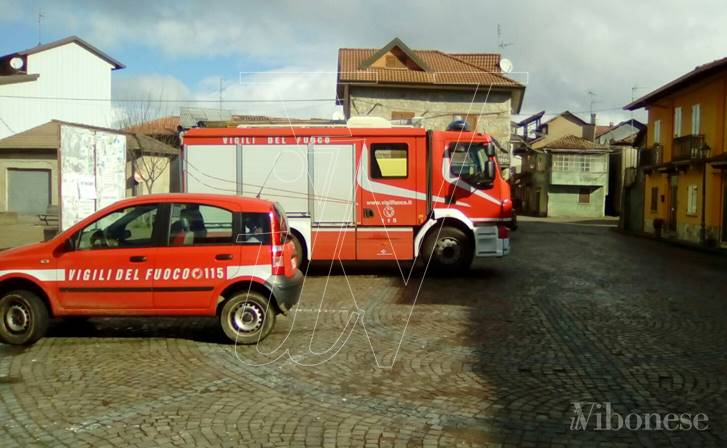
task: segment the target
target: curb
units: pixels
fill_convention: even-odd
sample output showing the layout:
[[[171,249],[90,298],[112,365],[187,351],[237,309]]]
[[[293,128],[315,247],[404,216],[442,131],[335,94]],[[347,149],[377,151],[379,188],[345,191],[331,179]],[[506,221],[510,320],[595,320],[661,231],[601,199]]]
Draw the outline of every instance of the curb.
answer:
[[[609,229],[612,231],[624,235],[632,237],[646,239],[667,244],[672,246],[709,254],[719,256],[727,256],[727,249],[705,247],[695,243],[685,242],[685,241],[661,238],[649,233],[629,231],[617,227]]]

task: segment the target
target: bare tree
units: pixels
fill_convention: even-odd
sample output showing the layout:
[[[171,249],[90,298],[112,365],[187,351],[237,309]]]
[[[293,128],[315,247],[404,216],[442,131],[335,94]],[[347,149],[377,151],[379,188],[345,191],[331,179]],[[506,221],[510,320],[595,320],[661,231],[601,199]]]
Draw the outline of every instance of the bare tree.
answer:
[[[170,119],[168,125],[172,129],[163,129],[165,133],[159,130],[165,127],[164,119],[169,117],[170,112],[162,100],[162,93],[157,101],[149,96],[148,100],[124,104],[123,116],[118,123],[118,127],[128,132],[127,143],[127,159],[131,165],[132,177],[142,188],[141,194],[151,194],[157,181],[170,171],[170,165],[174,155],[169,153],[169,148],[179,148],[179,142],[175,124]]]

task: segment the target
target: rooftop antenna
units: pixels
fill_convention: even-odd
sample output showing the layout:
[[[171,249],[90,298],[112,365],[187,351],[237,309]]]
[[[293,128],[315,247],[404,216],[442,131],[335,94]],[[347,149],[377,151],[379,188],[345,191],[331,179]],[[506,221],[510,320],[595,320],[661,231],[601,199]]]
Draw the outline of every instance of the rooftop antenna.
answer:
[[[41,10],[39,8],[37,16],[38,34],[38,46],[42,45],[41,44],[41,22],[44,17],[45,17]]]
[[[590,114],[592,115],[594,112],[594,105],[601,102],[602,101],[596,100],[595,99],[596,95],[597,97],[597,93],[592,90],[589,89],[587,92],[590,98]]]
[[[631,103],[635,102],[636,96],[636,91],[645,89],[647,88],[643,87],[637,85],[633,85],[631,89]],[[634,112],[635,111],[631,110],[631,120],[633,124],[634,116]]]
[[[502,28],[500,24],[497,24],[497,29],[498,47],[503,51],[506,47],[514,45],[513,43],[508,42],[504,42],[503,38],[502,37]]]

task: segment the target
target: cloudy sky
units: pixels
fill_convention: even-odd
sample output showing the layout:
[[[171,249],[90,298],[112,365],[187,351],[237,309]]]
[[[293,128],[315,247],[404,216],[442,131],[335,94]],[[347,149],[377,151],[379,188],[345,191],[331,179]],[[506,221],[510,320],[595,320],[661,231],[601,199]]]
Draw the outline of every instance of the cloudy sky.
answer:
[[[242,113],[330,117],[334,114],[335,76],[338,47],[381,47],[397,35],[412,48],[462,52],[500,52],[513,61],[516,79],[528,82],[521,116],[545,109],[552,114],[567,109],[586,117],[593,106],[603,124],[630,116],[621,109],[634,95],[638,97],[702,63],[727,56],[727,8],[723,0],[612,1],[590,2],[567,0],[502,2],[490,1],[270,1],[123,1],[113,2],[0,0],[0,55],[37,45],[38,37],[37,15],[42,11],[41,39],[44,43],[75,33],[128,66],[114,73],[113,97],[118,100],[161,99],[160,113],[175,113],[180,104],[217,107],[221,91],[224,107]],[[497,24],[501,24],[502,40],[509,45],[498,48]]]

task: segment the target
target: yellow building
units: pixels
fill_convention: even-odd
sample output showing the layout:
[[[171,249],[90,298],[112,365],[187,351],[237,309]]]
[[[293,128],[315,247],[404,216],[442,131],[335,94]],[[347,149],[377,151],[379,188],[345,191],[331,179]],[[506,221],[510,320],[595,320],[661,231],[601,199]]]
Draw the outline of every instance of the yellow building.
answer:
[[[626,106],[627,111],[646,107],[648,114],[647,143],[640,155],[640,168],[644,171],[643,227],[646,232],[659,234],[664,237],[698,243],[713,247],[727,247],[727,154],[724,149],[727,138],[727,57],[701,66],[652,92]]]

